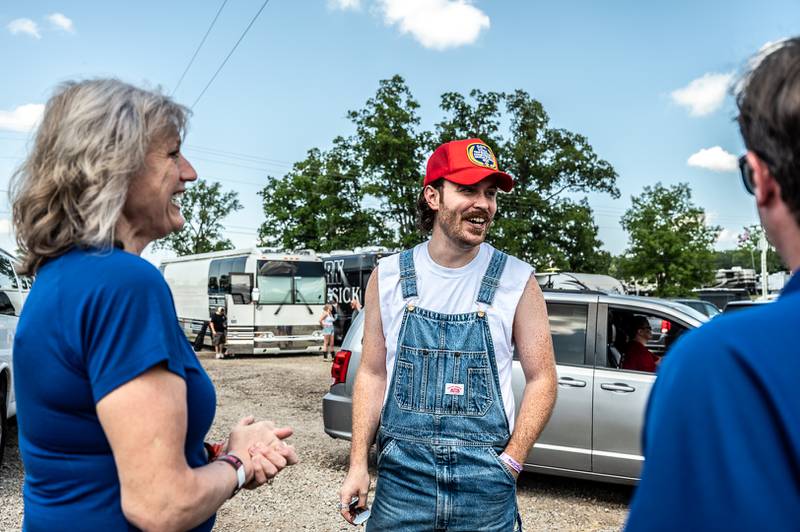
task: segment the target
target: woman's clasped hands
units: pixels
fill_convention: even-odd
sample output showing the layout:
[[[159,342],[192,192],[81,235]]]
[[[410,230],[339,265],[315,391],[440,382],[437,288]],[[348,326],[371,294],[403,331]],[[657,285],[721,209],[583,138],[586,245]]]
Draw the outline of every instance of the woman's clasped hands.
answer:
[[[244,487],[246,489],[254,489],[268,482],[286,467],[298,463],[298,458],[293,446],[284,441],[293,434],[293,429],[289,427],[276,428],[273,422],[267,420],[256,422],[254,416],[247,416],[239,421],[237,425],[232,430],[228,441],[227,452],[234,454],[241,459],[244,464],[248,480]]]

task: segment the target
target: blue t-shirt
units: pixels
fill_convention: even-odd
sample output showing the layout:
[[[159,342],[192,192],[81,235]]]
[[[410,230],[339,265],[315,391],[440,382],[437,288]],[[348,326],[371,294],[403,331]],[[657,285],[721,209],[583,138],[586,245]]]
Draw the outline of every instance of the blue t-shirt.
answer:
[[[111,449],[96,413],[96,404],[106,395],[160,363],[186,381],[188,422],[185,447],[186,459],[192,468],[206,464],[203,442],[215,416],[215,392],[211,382],[179,327],[171,294],[160,272],[146,260],[121,250],[104,251],[75,249],[41,266],[20,318],[14,345],[14,373],[18,408],[19,444],[25,470],[24,495],[24,527],[28,532],[62,530],[73,532],[135,529],[126,520],[121,509],[119,480]],[[215,520],[213,516],[197,529],[210,531]]]
[[[800,275],[794,275],[776,302],[718,317],[682,338],[664,360],[650,399],[643,438],[645,460],[641,482],[633,499],[627,525],[627,531],[757,530],[772,531],[797,530],[800,526],[800,352],[798,337],[800,313]]]

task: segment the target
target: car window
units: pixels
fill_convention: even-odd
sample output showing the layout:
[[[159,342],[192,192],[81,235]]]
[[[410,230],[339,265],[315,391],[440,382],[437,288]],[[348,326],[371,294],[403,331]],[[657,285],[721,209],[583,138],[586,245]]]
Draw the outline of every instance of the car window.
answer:
[[[588,306],[584,304],[572,304],[548,302],[547,307],[554,350],[557,364],[566,365],[586,365],[585,356],[588,316]]]
[[[8,296],[5,292],[0,292],[0,314],[4,315],[15,316],[15,310]]]
[[[609,312],[607,356],[606,366],[613,369],[632,371],[654,372],[670,347],[688,328],[667,316],[652,312],[610,307]]]
[[[10,261],[4,257],[0,257],[0,289],[17,289],[17,281]]]

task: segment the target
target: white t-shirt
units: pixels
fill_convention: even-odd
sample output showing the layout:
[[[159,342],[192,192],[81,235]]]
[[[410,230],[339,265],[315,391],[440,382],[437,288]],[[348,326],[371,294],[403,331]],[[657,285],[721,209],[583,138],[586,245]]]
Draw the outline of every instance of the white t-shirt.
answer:
[[[491,333],[505,413],[509,422],[509,429],[513,430],[515,414],[515,405],[512,387],[512,366],[514,347],[512,339],[513,323],[517,305],[524,289],[534,270],[531,266],[513,256],[509,256],[496,291],[493,303],[490,307],[476,301],[482,279],[489,265],[494,249],[490,244],[481,244],[478,254],[471,262],[461,268],[447,268],[439,265],[432,260],[428,251],[428,241],[415,246],[413,253],[418,295],[406,301],[403,297],[400,276],[399,254],[379,259],[378,284],[381,317],[386,344],[386,359],[387,383],[391,382],[403,313],[406,304],[411,303],[421,308],[444,314],[458,314],[486,310]]]

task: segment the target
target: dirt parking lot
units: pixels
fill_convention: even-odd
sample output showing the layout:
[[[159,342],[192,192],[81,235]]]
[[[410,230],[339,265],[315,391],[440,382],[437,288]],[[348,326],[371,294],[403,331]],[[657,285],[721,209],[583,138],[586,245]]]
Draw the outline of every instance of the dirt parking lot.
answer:
[[[214,360],[212,352],[203,351],[199,356],[216,386],[218,402],[217,416],[210,438],[222,438],[238,419],[248,414],[293,426],[295,430],[293,441],[303,462],[280,474],[272,484],[256,491],[240,493],[219,511],[215,531],[346,531],[354,529],[342,520],[335,508],[337,489],[345,474],[348,460],[349,442],[332,439],[324,433],[321,412],[321,398],[327,391],[330,378],[330,365],[313,356],[248,357],[231,360]],[[520,510],[526,530],[545,531],[591,531],[619,530],[624,522],[632,489],[628,487],[523,473],[518,484]],[[22,522],[22,483],[23,473],[16,441],[16,426],[12,425],[6,456],[0,471],[0,530],[19,530]]]

